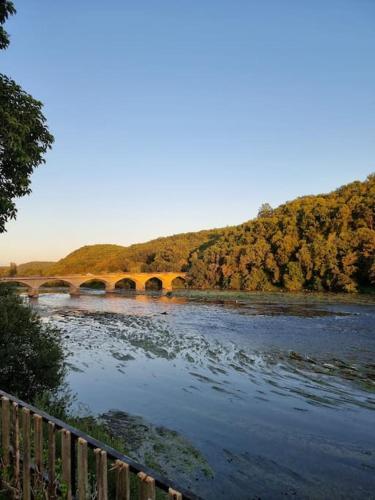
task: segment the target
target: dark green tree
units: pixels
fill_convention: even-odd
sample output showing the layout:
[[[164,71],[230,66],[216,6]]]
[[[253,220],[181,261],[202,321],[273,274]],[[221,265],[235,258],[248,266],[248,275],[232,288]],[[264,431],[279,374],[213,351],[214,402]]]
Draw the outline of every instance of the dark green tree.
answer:
[[[9,44],[9,37],[7,33],[2,26],[9,16],[15,14],[16,10],[15,9],[12,1],[6,0],[1,0],[0,3],[0,49],[5,49]]]
[[[0,387],[4,390],[30,402],[38,395],[58,388],[62,381],[64,370],[64,358],[59,331],[43,323],[37,314],[17,295],[9,288],[2,285],[0,289]]]
[[[15,218],[17,209],[14,200],[31,193],[30,180],[31,174],[40,165],[45,162],[44,155],[53,143],[53,137],[48,130],[45,117],[42,112],[42,103],[24,91],[16,82],[0,73],[0,233],[4,232],[6,222]],[[0,0],[0,49],[6,48],[9,43],[8,35],[2,26],[9,16],[16,12],[12,1]]]

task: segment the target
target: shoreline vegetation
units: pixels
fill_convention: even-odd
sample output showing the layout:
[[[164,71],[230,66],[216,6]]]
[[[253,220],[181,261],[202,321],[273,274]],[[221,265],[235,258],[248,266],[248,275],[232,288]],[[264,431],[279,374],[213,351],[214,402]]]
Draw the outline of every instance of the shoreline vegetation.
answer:
[[[214,289],[248,291],[300,291],[304,290],[353,293],[358,292],[373,293],[375,282],[375,175],[371,174],[364,182],[356,181],[327,194],[301,197],[273,209],[267,204],[262,205],[256,218],[237,226],[175,235],[125,247],[106,244],[84,246],[57,262],[33,262],[0,268],[0,276],[61,275],[81,273],[187,271],[187,287],[195,289]]]

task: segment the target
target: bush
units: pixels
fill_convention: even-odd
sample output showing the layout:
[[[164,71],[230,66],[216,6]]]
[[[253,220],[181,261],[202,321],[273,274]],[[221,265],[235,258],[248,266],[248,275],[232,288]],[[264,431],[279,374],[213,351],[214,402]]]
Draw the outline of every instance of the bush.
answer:
[[[59,331],[43,323],[35,311],[8,287],[0,286],[0,387],[5,391],[13,394],[27,401],[33,401],[35,397],[46,391],[50,391],[58,388],[62,381],[64,373],[64,356]]]

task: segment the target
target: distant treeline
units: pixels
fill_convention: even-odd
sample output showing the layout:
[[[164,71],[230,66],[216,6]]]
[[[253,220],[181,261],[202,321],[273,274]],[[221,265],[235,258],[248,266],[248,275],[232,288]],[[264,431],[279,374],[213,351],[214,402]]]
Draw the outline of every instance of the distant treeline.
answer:
[[[284,289],[295,292],[303,289],[354,292],[360,287],[375,286],[375,175],[370,175],[366,181],[348,184],[329,194],[302,197],[282,205],[275,209],[266,204],[261,207],[257,218],[238,226],[176,235],[126,247],[115,245],[95,245],[82,247],[56,263],[41,262],[24,264],[17,268],[3,268],[0,272],[22,275],[42,274],[46,275],[124,271],[124,272],[187,271],[189,286],[199,288],[216,288],[250,290],[267,290]]]

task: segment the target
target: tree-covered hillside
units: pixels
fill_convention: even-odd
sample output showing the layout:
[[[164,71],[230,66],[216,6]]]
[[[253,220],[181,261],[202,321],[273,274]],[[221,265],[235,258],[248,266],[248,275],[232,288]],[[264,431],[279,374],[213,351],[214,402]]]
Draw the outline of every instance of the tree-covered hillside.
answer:
[[[281,287],[291,291],[305,289],[353,292],[360,286],[375,285],[375,175],[371,175],[365,182],[352,182],[327,195],[305,196],[284,204],[274,210],[262,210],[256,219],[227,230],[214,244],[193,254],[190,263],[190,284],[195,287],[212,288],[228,288],[248,290],[270,290]]]
[[[115,245],[93,245],[83,247],[73,252],[55,264],[49,271],[55,274],[84,273],[124,271],[125,272],[172,271],[184,271],[188,269],[190,255],[201,246],[217,239],[221,233],[217,230],[185,233],[157,239],[146,243],[136,244],[126,247]]]

